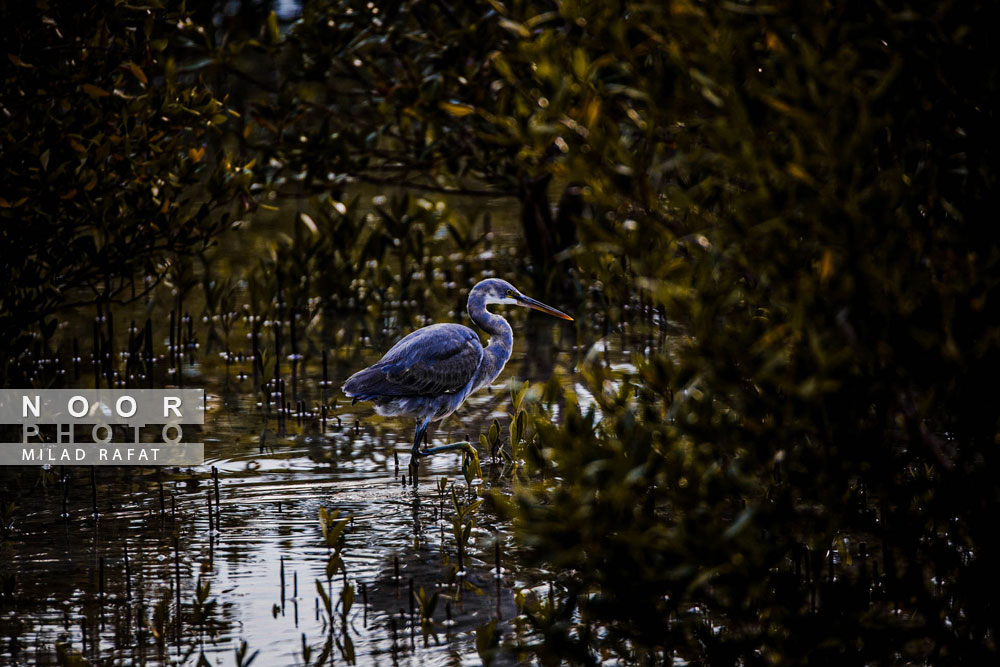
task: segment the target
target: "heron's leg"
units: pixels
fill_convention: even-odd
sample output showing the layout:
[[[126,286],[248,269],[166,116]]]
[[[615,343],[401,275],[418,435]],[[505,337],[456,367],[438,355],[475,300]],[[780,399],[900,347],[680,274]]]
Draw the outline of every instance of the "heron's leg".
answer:
[[[411,460],[415,462],[420,455],[420,445],[423,439],[430,420],[426,419],[417,425],[411,454]]]

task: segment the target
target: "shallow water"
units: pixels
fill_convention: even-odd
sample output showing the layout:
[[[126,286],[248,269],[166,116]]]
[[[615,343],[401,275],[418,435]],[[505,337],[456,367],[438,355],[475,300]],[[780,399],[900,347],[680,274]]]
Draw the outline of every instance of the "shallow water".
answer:
[[[520,569],[508,527],[486,506],[479,509],[462,576],[455,576],[457,554],[450,492],[439,493],[438,480],[447,478],[462,499],[470,498],[458,453],[440,454],[422,462],[418,485],[404,484],[413,424],[373,416],[370,404],[342,405],[329,413],[325,432],[316,413],[301,426],[290,416],[282,435],[272,414],[269,420],[252,388],[250,364],[215,362],[184,367],[184,386],[205,386],[209,408],[200,438],[206,445],[206,464],[192,469],[120,467],[91,468],[9,469],[3,472],[7,497],[16,498],[12,532],[3,543],[3,558],[14,578],[0,614],[0,662],[7,664],[54,664],[59,642],[100,664],[163,663],[195,664],[203,651],[211,664],[234,664],[233,649],[245,640],[258,665],[304,664],[303,640],[315,664],[332,638],[329,660],[341,663],[349,653],[345,637],[349,635],[358,664],[479,664],[474,630],[499,615],[505,644],[516,644],[514,590],[544,586],[546,573]],[[510,379],[556,376],[577,386],[576,365],[593,343],[586,327],[559,331],[559,322],[532,322],[530,341],[521,315],[515,318],[515,355],[493,387],[474,396],[452,417],[429,434],[431,446],[463,439],[477,440],[495,416],[506,428]],[[317,517],[322,506],[352,517],[343,554],[347,570],[326,581],[328,552]],[[332,635],[316,582],[338,603],[345,581],[354,587],[356,599],[345,624],[335,609]],[[297,380],[305,405],[316,405],[322,396],[320,357],[315,356]],[[417,613],[411,616],[410,588],[441,593],[425,638]],[[334,387],[352,371],[377,359],[380,351],[367,348],[361,357],[334,360],[329,370]],[[202,620],[195,618],[194,601],[199,582],[209,582],[215,609]],[[156,604],[162,600],[160,613],[163,638],[154,637]],[[181,626],[172,625],[180,580]],[[502,577],[495,576],[496,545],[499,540]],[[498,662],[515,662],[518,654],[507,651]],[[214,467],[217,471],[219,509],[215,509]],[[218,525],[210,524],[210,505]],[[162,363],[165,382],[172,376]]]

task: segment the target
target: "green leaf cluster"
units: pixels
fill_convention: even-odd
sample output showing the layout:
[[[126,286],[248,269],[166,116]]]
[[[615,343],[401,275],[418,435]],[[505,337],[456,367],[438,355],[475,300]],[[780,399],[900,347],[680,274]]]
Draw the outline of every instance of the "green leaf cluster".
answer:
[[[562,572],[562,597],[579,615],[544,643],[583,663],[609,652],[630,663],[679,657],[716,662],[876,661],[899,655],[914,660],[994,655],[996,626],[988,589],[995,582],[990,519],[1000,503],[996,479],[998,312],[995,307],[1000,246],[993,215],[997,175],[991,105],[998,84],[982,18],[996,12],[981,3],[676,2],[511,4],[501,26],[516,38],[502,52],[531,128],[558,150],[545,166],[557,176],[580,181],[594,215],[579,219],[581,243],[573,255],[579,271],[598,280],[608,301],[646,310],[654,345],[632,372],[612,371],[594,354],[584,370],[592,402],[566,392],[562,424],[534,420],[549,482],[519,489],[508,508],[536,562]],[[624,327],[645,324],[619,310]]]

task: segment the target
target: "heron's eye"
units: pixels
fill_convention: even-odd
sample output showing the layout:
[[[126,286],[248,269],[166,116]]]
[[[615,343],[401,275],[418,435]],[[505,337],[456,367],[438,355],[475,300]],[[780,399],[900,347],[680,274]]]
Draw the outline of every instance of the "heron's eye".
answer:
[[[507,290],[506,292],[506,296],[511,298],[515,296],[513,291],[511,290]]]

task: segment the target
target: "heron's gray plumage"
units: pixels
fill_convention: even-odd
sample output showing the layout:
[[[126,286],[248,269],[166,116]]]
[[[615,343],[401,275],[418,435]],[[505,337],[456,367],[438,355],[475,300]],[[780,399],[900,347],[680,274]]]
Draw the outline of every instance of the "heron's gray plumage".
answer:
[[[376,364],[351,376],[343,387],[345,393],[359,400],[371,400],[367,397],[433,396],[444,393],[452,394],[461,390],[474,375],[483,357],[483,348],[476,333],[467,327],[451,323],[431,325],[420,329],[399,340]]]
[[[470,394],[491,383],[499,376],[511,355],[513,343],[512,329],[505,319],[487,310],[487,305],[494,304],[522,305],[541,310],[565,319],[572,319],[567,315],[522,295],[508,282],[497,279],[488,279],[480,282],[469,292],[468,311],[473,322],[490,335],[489,344],[484,347],[475,331],[459,324],[435,324],[421,328],[398,341],[378,362],[352,375],[343,386],[344,393],[356,402],[360,400],[374,402],[378,413],[387,416],[409,416],[417,419],[417,427],[413,449],[415,455],[427,424],[447,417],[459,407]]]

